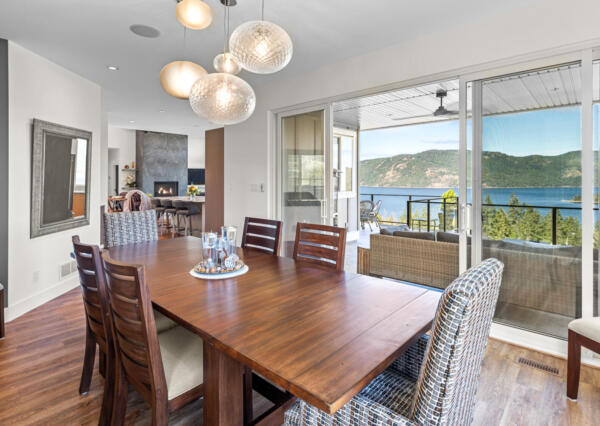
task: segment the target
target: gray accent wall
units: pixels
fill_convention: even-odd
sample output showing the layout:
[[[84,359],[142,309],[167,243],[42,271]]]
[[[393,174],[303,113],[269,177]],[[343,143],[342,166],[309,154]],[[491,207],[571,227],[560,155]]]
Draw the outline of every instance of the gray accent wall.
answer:
[[[9,162],[8,155],[8,41],[0,38],[0,283],[4,284],[5,292],[5,306],[8,305],[7,289],[8,289],[8,186],[8,166]]]
[[[187,135],[181,135],[143,131],[136,131],[136,154],[137,186],[146,193],[154,193],[154,181],[176,181],[179,183],[178,187],[179,195],[184,195],[187,189],[188,167],[188,144]]]

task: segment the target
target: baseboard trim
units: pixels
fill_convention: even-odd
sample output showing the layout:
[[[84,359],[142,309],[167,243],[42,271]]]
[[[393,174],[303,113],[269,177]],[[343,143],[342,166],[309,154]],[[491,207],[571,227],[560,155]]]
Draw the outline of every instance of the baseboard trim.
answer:
[[[30,296],[20,301],[5,308],[5,319],[7,323],[32,310],[57,297],[69,291],[78,285],[78,278],[75,274],[72,277],[61,281],[53,286]]]
[[[515,328],[501,324],[493,323],[490,332],[490,338],[527,349],[533,350],[548,355],[563,359],[567,359],[567,352],[568,346],[566,340],[559,339],[525,330]],[[600,368],[600,359],[596,358],[591,351],[582,347],[582,355],[581,359],[582,363],[591,367]]]

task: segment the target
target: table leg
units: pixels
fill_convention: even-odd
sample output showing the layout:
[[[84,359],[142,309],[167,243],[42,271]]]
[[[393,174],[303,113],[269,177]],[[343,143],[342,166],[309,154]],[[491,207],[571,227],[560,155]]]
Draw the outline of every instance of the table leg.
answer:
[[[205,341],[203,346],[204,382],[203,425],[242,425],[244,421],[244,366],[240,363],[217,349],[211,344]]]

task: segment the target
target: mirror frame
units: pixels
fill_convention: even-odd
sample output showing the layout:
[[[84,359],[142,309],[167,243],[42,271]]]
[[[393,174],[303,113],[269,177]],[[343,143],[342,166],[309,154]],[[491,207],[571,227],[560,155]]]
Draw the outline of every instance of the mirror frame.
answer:
[[[30,239],[70,229],[90,225],[90,204],[92,136],[91,132],[40,120],[34,118],[32,128],[32,146],[31,199],[31,216]],[[45,141],[47,133],[63,137],[87,139],[86,153],[85,216],[77,218],[72,218],[44,225],[43,220],[44,177]]]

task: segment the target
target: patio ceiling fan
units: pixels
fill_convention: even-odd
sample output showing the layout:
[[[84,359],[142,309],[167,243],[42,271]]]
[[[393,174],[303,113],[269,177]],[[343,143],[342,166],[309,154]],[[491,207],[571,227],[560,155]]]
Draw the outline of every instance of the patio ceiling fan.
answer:
[[[433,112],[433,116],[437,117],[440,116],[451,115],[455,115],[459,113],[458,111],[454,110],[449,110],[444,107],[443,103],[444,99],[447,95],[447,91],[444,89],[438,89],[436,92],[436,97],[440,99],[440,106]]]

